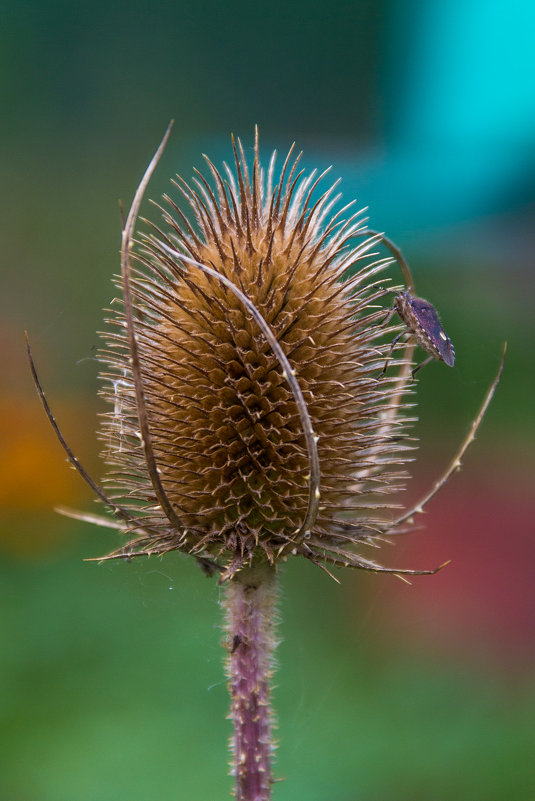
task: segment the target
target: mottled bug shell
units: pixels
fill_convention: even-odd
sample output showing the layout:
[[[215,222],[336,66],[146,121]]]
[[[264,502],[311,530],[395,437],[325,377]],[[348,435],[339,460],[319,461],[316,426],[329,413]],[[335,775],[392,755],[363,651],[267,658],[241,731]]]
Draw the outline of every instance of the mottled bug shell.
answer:
[[[435,307],[427,301],[413,296],[409,291],[405,291],[396,297],[394,303],[397,312],[409,330],[415,337],[419,346],[433,357],[444,362],[449,366],[453,368],[455,357],[455,352],[452,342],[445,332],[441,324]]]

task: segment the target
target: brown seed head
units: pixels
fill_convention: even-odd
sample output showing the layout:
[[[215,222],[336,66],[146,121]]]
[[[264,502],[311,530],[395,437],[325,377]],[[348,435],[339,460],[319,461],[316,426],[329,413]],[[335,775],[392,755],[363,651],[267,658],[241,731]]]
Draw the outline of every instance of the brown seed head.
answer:
[[[353,552],[354,543],[373,542],[387,530],[380,495],[399,488],[399,463],[406,460],[403,433],[407,422],[400,399],[407,382],[395,377],[378,379],[390,347],[385,342],[384,279],[378,278],[389,260],[371,261],[367,255],[375,240],[358,238],[366,228],[362,211],[343,219],[347,206],[332,217],[335,185],[320,195],[315,174],[305,175],[291,149],[276,183],[274,156],[264,177],[256,142],[251,173],[240,142],[234,147],[235,169],[221,173],[206,159],[210,181],[198,172],[191,186],[179,178],[174,184],[189,205],[193,221],[172,198],[164,196],[163,227],[152,224],[131,250],[128,269],[137,359],[128,332],[128,308],[113,313],[101,356],[105,365],[103,394],[110,405],[101,430],[113,496],[134,520],[135,538],[115,555],[162,552],[177,549],[215,559],[227,576],[258,558],[275,559],[293,552],[317,562],[379,568]],[[291,367],[292,377],[239,294],[252,302],[279,344]],[[291,381],[297,383],[305,403],[320,467],[317,476],[304,417]],[[147,466],[147,433],[156,466],[156,479]],[[140,389],[147,431],[140,423]]]

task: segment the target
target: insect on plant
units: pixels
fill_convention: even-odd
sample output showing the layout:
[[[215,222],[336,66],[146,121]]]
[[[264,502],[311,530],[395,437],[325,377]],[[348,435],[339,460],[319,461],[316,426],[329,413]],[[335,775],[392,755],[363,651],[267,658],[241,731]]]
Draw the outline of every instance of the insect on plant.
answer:
[[[415,295],[414,282],[411,271],[400,249],[387,237],[381,233],[367,229],[367,235],[377,238],[393,255],[400,267],[406,282],[407,288],[395,295],[393,305],[385,317],[384,324],[388,324],[396,312],[405,325],[404,329],[396,335],[392,341],[389,354],[379,377],[385,374],[396,344],[403,338],[412,336],[416,342],[429,356],[412,370],[412,378],[423,367],[434,359],[442,361],[449,366],[453,368],[455,357],[455,352],[453,344],[441,325],[437,310],[431,303]]]
[[[47,403],[28,344],[30,368],[42,405],[68,459],[111,515],[103,516],[59,508],[70,517],[117,530],[129,540],[98,561],[181,552],[194,556],[208,575],[219,574],[226,619],[227,665],[234,730],[232,767],[238,801],[267,801],[271,795],[273,742],[270,690],[276,634],[277,568],[290,557],[304,557],[333,576],[331,569],[346,567],[399,576],[432,574],[438,571],[388,568],[362,554],[362,546],[376,547],[406,530],[456,470],[474,437],[499,382],[504,358],[467,435],[446,469],[423,498],[405,512],[384,499],[404,482],[409,437],[412,356],[416,342],[432,357],[453,365],[454,350],[433,307],[416,296],[410,269],[392,241],[366,227],[362,210],[343,216],[352,203],[330,214],[341,195],[333,195],[336,182],[316,200],[315,190],[325,173],[304,175],[292,145],[278,177],[273,153],[266,172],[261,168],[257,130],[251,172],[240,140],[232,140],[234,165],[221,172],[205,157],[211,180],[197,170],[192,186],[179,177],[173,183],[189,207],[189,217],[170,196],[164,194],[163,225],[145,221],[148,231],[135,232],[142,197],[169,137],[168,130],[140,183],[123,226],[121,250],[120,303],[114,305],[101,352],[103,395],[109,407],[101,428],[107,472],[103,486],[94,480],[70,449]],[[391,293],[381,275],[392,259],[369,261],[370,251],[380,240],[396,256],[405,278],[405,288],[397,287],[393,308],[385,315],[385,301]],[[384,375],[394,348],[407,335],[397,373]],[[406,327],[391,343],[389,321],[396,310]],[[356,247],[354,237],[368,237]]]
[[[111,377],[114,433],[118,452],[125,450],[127,433],[136,440],[135,450],[130,444],[131,458],[143,459],[153,494],[150,512],[145,518],[139,504],[133,508],[111,496],[90,476],[68,445],[57,424],[41,386],[28,341],[27,347],[32,375],[43,407],[70,462],[92,490],[118,520],[62,509],[58,511],[82,520],[137,534],[135,541],[104,558],[122,558],[177,549],[189,551],[202,560],[207,555],[196,545],[195,527],[185,530],[164,482],[157,457],[140,360],[144,356],[139,347],[144,341],[135,330],[144,328],[140,320],[143,309],[140,281],[131,264],[132,257],[147,266],[148,260],[135,255],[133,234],[142,197],[169,136],[169,129],[142,179],[123,227],[121,255],[121,285],[125,309],[118,322],[127,332],[116,340],[130,356],[111,362],[117,373]],[[214,262],[212,252],[207,264],[198,258],[202,243],[188,224],[184,233],[173,222],[174,232],[171,239],[153,235],[143,240],[151,255],[162,263],[155,269],[154,278],[167,287],[171,282],[168,272],[176,260],[180,267],[173,268],[173,283],[184,281],[190,287],[189,273],[199,269],[209,280],[207,286],[214,294],[217,283],[230,290],[242,312],[258,326],[288,387],[300,420],[304,459],[308,467],[308,497],[302,524],[287,538],[278,543],[277,552],[286,558],[290,553],[304,556],[325,568],[325,562],[338,566],[353,566],[374,572],[429,573],[434,571],[405,571],[382,567],[342,547],[352,538],[356,542],[368,542],[395,534],[398,527],[419,512],[460,465],[460,460],[475,436],[501,375],[503,361],[466,438],[443,475],[428,494],[410,510],[393,521],[374,521],[373,526],[332,517],[330,526],[342,539],[331,549],[327,538],[315,533],[323,509],[320,504],[321,453],[318,448],[318,436],[296,372],[277,339],[273,323],[267,322],[252,297],[261,285],[257,276],[246,294],[234,242],[230,240],[232,256],[238,274],[235,283]],[[386,390],[391,404],[378,406],[376,444],[370,443],[366,449],[365,468],[357,472],[361,479],[376,476],[377,468],[369,464],[372,457],[379,457],[387,446],[385,438],[393,432],[410,371],[413,347],[410,336],[431,355],[413,373],[434,357],[452,366],[454,357],[453,346],[441,326],[433,305],[415,296],[412,273],[400,250],[388,237],[365,226],[362,220],[363,210],[349,217],[329,247],[329,260],[355,237],[368,237],[362,246],[340,256],[333,280],[337,297],[346,284],[350,299],[358,298],[358,284],[385,267],[386,262],[377,262],[344,282],[342,278],[348,264],[358,262],[378,242],[383,242],[397,261],[405,279],[406,289],[398,292],[387,315],[377,312],[364,318],[374,337],[381,336],[396,310],[407,327],[390,344],[368,349],[365,356],[371,366],[381,364],[380,355],[388,353],[381,375],[385,372],[394,346],[404,334],[409,337],[399,374],[392,380],[393,388]],[[218,184],[219,201],[205,187],[202,201],[186,189],[185,194],[194,209],[207,215],[210,211],[224,229],[220,206],[230,221],[235,219],[237,237],[244,236],[241,216],[248,221],[253,212],[259,226],[262,200],[260,185],[263,178],[258,163],[258,143],[256,139],[252,184],[249,180],[242,146],[238,139],[240,155],[234,149],[239,185],[239,194],[228,167],[229,179],[225,186],[209,160],[209,166]],[[294,205],[301,211],[289,240],[285,253],[292,253],[291,246],[298,254],[285,285],[287,294],[296,273],[296,267],[306,250],[296,233],[302,228],[301,239],[320,237],[312,252],[317,253],[335,226],[328,226],[322,235],[312,229],[322,207],[331,208],[336,199],[328,198],[338,181],[310,208],[310,198],[323,174],[313,182],[314,172],[298,192]],[[301,174],[294,178],[298,155],[283,188],[291,151],[289,152],[279,184],[274,186],[273,157],[268,174],[268,194],[263,203],[271,238],[267,241],[268,257],[272,259],[278,219],[288,228],[291,195]],[[226,580],[248,560],[243,556],[231,567],[224,568],[217,556],[214,565]],[[164,537],[158,536],[154,508],[166,517]],[[343,330],[358,325],[353,310],[349,308]],[[131,412],[117,420],[117,412],[127,402]],[[214,234],[214,224],[203,222],[202,213],[198,218],[208,233]],[[211,310],[221,314],[221,298],[215,297]],[[383,297],[391,291],[380,287],[370,299]],[[306,339],[317,346],[318,334],[312,329]],[[247,252],[253,247],[251,233],[247,231]],[[263,256],[258,265],[259,276],[265,268]],[[163,345],[168,348],[172,341],[167,333]],[[216,244],[221,253],[224,247],[216,238]],[[169,223],[171,219],[167,211],[163,218]],[[138,421],[131,423],[133,410]],[[203,302],[212,303],[203,293]],[[341,503],[340,510],[351,508]],[[367,383],[370,368],[365,369]],[[204,381],[202,391],[209,391]],[[325,523],[321,521],[320,529],[325,530]],[[198,536],[202,543],[209,538]],[[219,557],[225,551],[218,547]],[[317,270],[318,278],[325,274]],[[356,308],[364,307],[361,300]]]

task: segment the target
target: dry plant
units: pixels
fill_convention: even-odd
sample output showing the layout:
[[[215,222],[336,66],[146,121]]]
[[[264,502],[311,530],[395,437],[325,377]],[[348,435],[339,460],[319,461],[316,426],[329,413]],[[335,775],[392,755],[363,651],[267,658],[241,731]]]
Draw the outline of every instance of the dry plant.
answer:
[[[410,436],[413,356],[416,330],[410,330],[407,344],[391,340],[406,327],[391,324],[389,297],[414,291],[412,275],[396,245],[366,227],[365,210],[349,213],[350,204],[333,213],[339,198],[334,184],[320,195],[317,188],[326,173],[306,175],[292,146],[277,178],[274,153],[266,173],[261,168],[257,133],[251,171],[240,140],[233,141],[234,167],[221,172],[205,157],[211,182],[198,171],[191,186],[178,177],[172,182],[193,213],[192,221],[175,200],[164,194],[163,227],[147,221],[143,235],[133,232],[144,192],[169,136],[169,128],[140,184],[123,228],[119,285],[122,299],[114,301],[101,353],[103,394],[109,408],[100,427],[107,473],[102,486],[94,481],[68,446],[46,401],[28,345],[32,374],[47,415],[71,463],[113,517],[59,509],[72,517],[116,529],[129,540],[103,559],[126,559],[178,550],[195,557],[208,575],[217,574],[224,589],[227,672],[231,701],[233,774],[237,801],[264,801],[271,797],[273,741],[270,689],[276,640],[277,568],[291,556],[302,556],[332,575],[332,568],[350,567],[402,577],[437,571],[388,568],[362,555],[362,546],[374,546],[409,529],[414,519],[457,469],[480,424],[497,385],[504,359],[470,430],[444,472],[418,504],[394,517],[387,497],[402,489],[414,441]],[[401,266],[406,285],[391,287],[383,272],[393,261],[371,253],[382,242]]]

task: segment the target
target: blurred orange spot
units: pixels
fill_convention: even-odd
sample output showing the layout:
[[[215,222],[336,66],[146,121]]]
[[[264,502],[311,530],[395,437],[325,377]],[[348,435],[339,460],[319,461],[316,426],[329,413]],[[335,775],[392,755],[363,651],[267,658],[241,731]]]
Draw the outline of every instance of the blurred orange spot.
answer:
[[[69,467],[64,453],[37,399],[21,397],[0,400],[0,505],[6,513],[6,523],[0,529],[0,541],[10,549],[23,552],[49,544],[66,528],[59,518],[57,526],[50,527],[53,506],[61,504],[86,507],[90,495],[81,478]],[[84,404],[61,402],[54,411],[67,439],[75,450],[82,449],[81,460],[91,468],[95,450],[95,411]],[[43,526],[39,526],[39,512],[43,513]],[[22,542],[18,530],[25,530]],[[28,526],[28,518],[32,519],[32,525]],[[93,457],[86,459],[86,453]]]

